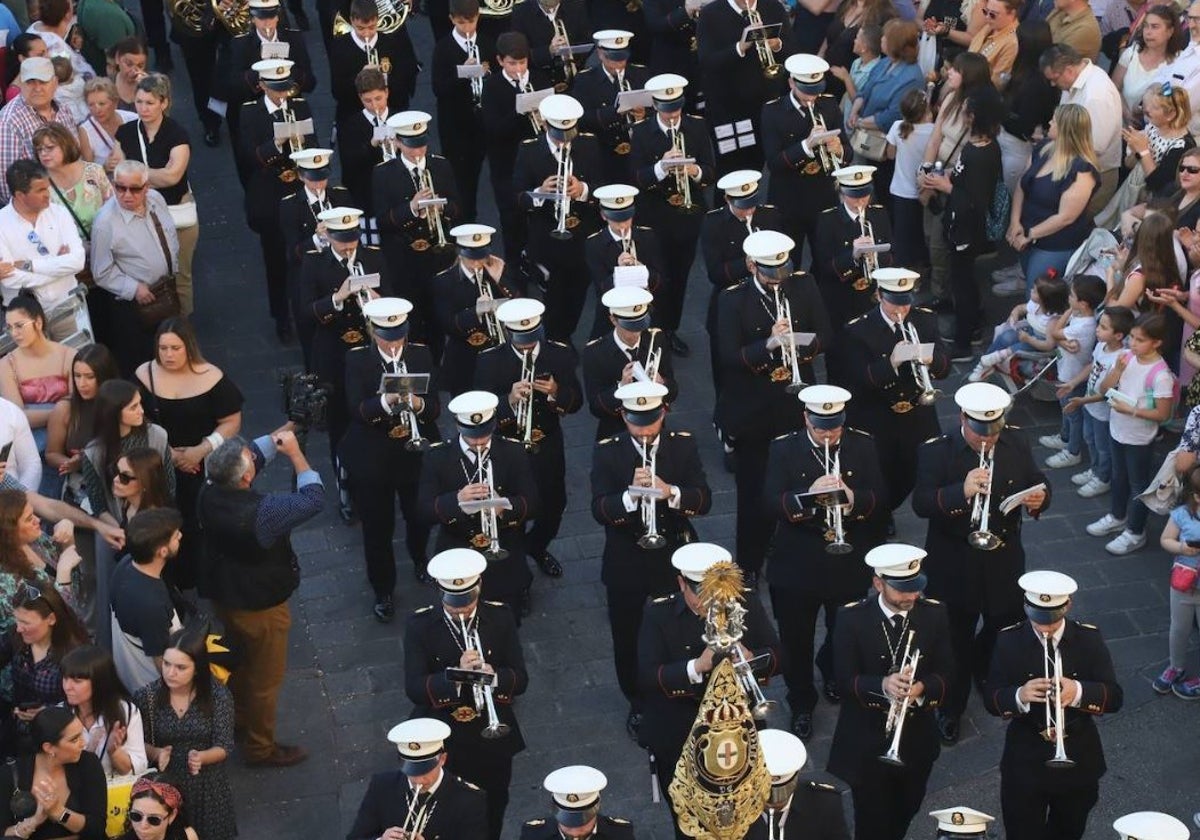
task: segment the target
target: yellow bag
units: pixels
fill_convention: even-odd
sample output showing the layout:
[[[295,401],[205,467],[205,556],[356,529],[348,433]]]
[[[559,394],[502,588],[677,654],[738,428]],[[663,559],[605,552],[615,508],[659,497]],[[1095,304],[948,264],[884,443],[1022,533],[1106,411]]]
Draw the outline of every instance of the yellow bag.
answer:
[[[132,786],[138,780],[138,775],[131,775],[111,776],[107,777],[107,801],[106,834],[107,838],[119,838],[125,833],[127,814],[130,806]]]

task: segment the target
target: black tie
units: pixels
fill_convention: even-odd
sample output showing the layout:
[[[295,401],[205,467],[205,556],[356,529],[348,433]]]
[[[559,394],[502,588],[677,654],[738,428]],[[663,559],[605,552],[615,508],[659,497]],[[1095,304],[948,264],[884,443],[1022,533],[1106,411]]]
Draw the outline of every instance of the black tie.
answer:
[[[748,24],[750,21],[750,16],[748,10],[745,9],[741,11],[741,17],[743,21]]]

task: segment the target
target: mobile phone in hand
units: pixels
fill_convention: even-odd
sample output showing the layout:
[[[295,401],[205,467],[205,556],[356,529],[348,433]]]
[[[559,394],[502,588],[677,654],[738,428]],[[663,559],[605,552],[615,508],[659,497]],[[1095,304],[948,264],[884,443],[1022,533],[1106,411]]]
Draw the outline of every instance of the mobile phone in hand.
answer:
[[[0,463],[7,462],[13,445],[11,441],[0,448]]]

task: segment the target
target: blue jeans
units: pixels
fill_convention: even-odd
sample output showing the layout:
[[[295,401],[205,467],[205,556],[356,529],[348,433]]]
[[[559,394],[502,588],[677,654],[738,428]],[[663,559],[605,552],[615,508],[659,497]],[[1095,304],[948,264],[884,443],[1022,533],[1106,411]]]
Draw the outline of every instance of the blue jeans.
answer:
[[[1006,328],[993,340],[985,352],[989,353],[998,351],[1004,349],[1012,349],[1013,353],[1026,352],[1040,352],[1035,348],[1023,342],[1018,339],[1019,331],[1014,328]]]
[[[1118,520],[1127,518],[1126,530],[1136,535],[1143,535],[1149,512],[1143,503],[1136,499],[1147,487],[1153,476],[1153,444],[1139,445],[1123,444],[1110,437],[1112,461],[1111,496],[1111,515]]]
[[[1075,249],[1063,251],[1050,251],[1028,246],[1020,255],[1020,263],[1025,275],[1025,282],[1027,294],[1031,292],[1035,280],[1050,268],[1055,268],[1061,277],[1064,273],[1069,260]]]
[[[1071,414],[1063,412],[1060,432],[1060,436],[1067,444],[1067,450],[1070,455],[1080,455],[1083,443],[1083,415],[1087,413],[1085,408],[1081,407]],[[1068,396],[1059,399],[1060,407],[1065,405],[1070,398],[1084,395],[1086,388],[1086,383],[1080,383]]]
[[[1089,453],[1091,461],[1091,469],[1093,476],[1106,483],[1110,483],[1112,478],[1111,441],[1108,422],[1099,420],[1092,416],[1084,407],[1079,410],[1082,415],[1082,431],[1084,443]]]

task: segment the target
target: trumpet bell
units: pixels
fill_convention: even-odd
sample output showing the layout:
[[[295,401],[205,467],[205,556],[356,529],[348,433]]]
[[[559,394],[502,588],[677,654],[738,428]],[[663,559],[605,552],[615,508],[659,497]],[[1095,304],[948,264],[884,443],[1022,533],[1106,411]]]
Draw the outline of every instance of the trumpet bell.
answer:
[[[414,452],[426,452],[430,447],[430,442],[424,438],[415,439],[411,437],[405,447],[407,451]]]
[[[509,551],[502,547],[498,547],[494,550],[488,549],[483,552],[485,559],[490,562],[506,560],[509,556]]]
[[[997,549],[1003,544],[1003,540],[989,531],[978,530],[971,532],[968,536],[968,542],[971,547],[981,550],[990,551]]]
[[[826,544],[825,549],[826,553],[834,555],[844,555],[853,552],[853,546],[846,542],[843,541],[839,542],[834,542]]]
[[[920,405],[926,406],[934,404],[943,393],[941,390],[935,389],[933,390],[924,392],[919,396],[918,401]]]
[[[534,441],[528,441],[524,443],[525,450],[531,454],[537,454],[540,450],[540,444]]]
[[[483,738],[489,740],[494,740],[507,736],[512,728],[507,724],[498,722],[494,725],[486,726],[481,733]]]
[[[1045,767],[1053,769],[1069,769],[1076,765],[1075,761],[1065,756],[1057,756],[1045,761]]]
[[[879,761],[890,766],[901,768],[905,766],[904,762],[896,751],[889,750],[888,752],[877,757]]]
[[[753,717],[757,720],[765,720],[776,707],[777,703],[771,700],[764,700],[755,704],[751,711]]]
[[[763,68],[762,72],[764,77],[769,80],[773,80],[779,77],[782,73],[784,69],[784,65],[780,64],[773,64]]]
[[[666,544],[666,539],[661,535],[656,533],[654,534],[646,534],[638,539],[637,543],[640,548],[651,550],[663,548]]]
[[[349,34],[352,28],[350,24],[340,11],[336,13],[332,23],[332,35],[337,36]]]
[[[562,240],[564,241],[573,238],[573,234],[569,229],[563,230],[554,229],[550,231],[549,235],[556,240]]]

